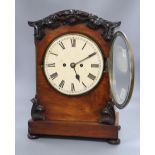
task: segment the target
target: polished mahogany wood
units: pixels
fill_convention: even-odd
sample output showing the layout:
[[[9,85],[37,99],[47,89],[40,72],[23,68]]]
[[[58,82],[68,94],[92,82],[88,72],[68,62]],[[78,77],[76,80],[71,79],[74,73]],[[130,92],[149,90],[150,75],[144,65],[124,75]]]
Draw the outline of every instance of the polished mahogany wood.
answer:
[[[91,138],[108,139],[113,141],[108,141],[115,144],[115,142],[118,143],[120,142],[118,138],[118,130],[120,130],[120,127],[118,122],[119,116],[118,112],[117,114],[116,112],[116,117],[115,124],[113,125],[107,125],[99,123],[91,122],[84,122],[66,121],[50,121],[46,120],[42,121],[37,121],[29,120],[28,125],[29,126],[28,131],[30,135],[28,135],[32,138],[34,138],[41,135],[60,136],[69,136],[78,137]]]
[[[107,65],[107,59],[109,56],[110,46],[110,42],[104,39],[101,35],[100,29],[95,30],[88,28],[84,22],[79,24],[71,25],[62,25],[56,29],[44,28],[44,37],[40,40],[35,39],[36,53],[36,98],[32,100],[33,104],[32,113],[32,120],[28,121],[28,126],[29,138],[33,138],[40,135],[50,135],[69,136],[86,137],[107,139],[111,140],[112,139],[111,143],[118,143],[118,132],[119,128],[118,121],[118,116],[115,116],[115,112],[112,103],[111,105],[109,79]],[[50,43],[56,38],[62,35],[69,33],[78,33],[83,34],[89,37],[96,42],[101,49],[105,63],[103,75],[98,85],[94,89],[89,92],[79,96],[68,96],[60,93],[53,88],[48,82],[44,74],[43,66],[44,56],[47,48]]]
[[[108,73],[105,71],[103,74],[102,78],[96,88],[92,91],[88,93],[78,96],[69,96],[61,94],[57,91],[51,86],[50,85],[46,79],[44,73],[42,66],[46,49],[51,42],[52,41],[57,37],[63,34],[68,33],[81,33],[90,37],[101,47],[103,54],[104,58],[108,58],[109,48],[109,44],[103,40],[103,39],[100,34],[88,28],[83,24],[79,24],[81,25],[69,26],[63,26],[59,28],[52,31],[48,29],[46,29],[45,33],[46,33],[45,37],[40,41],[36,41],[37,61],[37,94],[39,103],[45,107],[46,111],[45,110],[45,115],[47,120],[64,120],[71,121],[87,121],[98,122],[101,116],[101,110],[106,104],[109,98],[109,82]]]
[[[69,122],[61,121],[36,121],[30,120],[29,123],[29,132],[34,135],[42,135],[42,134],[46,135],[50,135],[55,136],[53,135],[60,136],[68,136],[83,137],[92,138],[109,139],[116,139],[118,138],[118,134],[119,126],[110,125],[106,125],[97,123],[89,122],[75,122],[67,121]]]

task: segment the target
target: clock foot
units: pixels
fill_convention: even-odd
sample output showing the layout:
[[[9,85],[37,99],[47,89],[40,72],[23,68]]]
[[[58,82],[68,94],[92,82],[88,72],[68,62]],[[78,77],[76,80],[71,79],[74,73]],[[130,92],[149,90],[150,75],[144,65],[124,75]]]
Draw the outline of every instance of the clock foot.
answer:
[[[40,136],[36,135],[28,133],[27,137],[30,139],[38,139],[39,137]]]
[[[117,139],[107,139],[107,143],[114,145],[116,145],[120,144],[120,139],[119,138]]]

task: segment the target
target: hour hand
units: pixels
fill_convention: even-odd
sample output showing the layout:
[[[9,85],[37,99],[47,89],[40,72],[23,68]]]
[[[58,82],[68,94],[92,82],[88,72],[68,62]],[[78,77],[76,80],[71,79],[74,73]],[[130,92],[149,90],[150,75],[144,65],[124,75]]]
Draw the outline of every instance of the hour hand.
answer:
[[[78,81],[80,82],[80,75],[76,73],[75,67],[74,70],[76,74],[75,76]]]
[[[70,66],[70,67],[74,69],[75,74],[75,78],[80,82],[80,75],[78,74],[77,73],[75,68],[76,64],[75,63],[71,63]]]
[[[76,78],[80,83],[80,78],[79,74],[76,74]]]

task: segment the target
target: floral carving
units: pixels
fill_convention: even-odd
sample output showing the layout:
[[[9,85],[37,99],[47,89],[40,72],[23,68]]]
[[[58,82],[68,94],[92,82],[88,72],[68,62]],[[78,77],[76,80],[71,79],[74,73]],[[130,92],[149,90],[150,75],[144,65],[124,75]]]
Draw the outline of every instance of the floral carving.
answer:
[[[33,27],[34,27],[34,35],[36,40],[40,40],[45,36],[44,29],[46,28],[55,29],[61,26],[66,25],[74,25],[82,23],[84,23],[91,29],[97,30],[100,29],[102,37],[106,40],[109,41],[112,39],[113,39],[114,33],[114,29],[119,26],[120,26],[121,22],[111,22],[103,19],[96,16],[83,11],[75,10],[64,10],[51,15],[47,17],[37,21],[31,22],[29,20],[28,24]]]

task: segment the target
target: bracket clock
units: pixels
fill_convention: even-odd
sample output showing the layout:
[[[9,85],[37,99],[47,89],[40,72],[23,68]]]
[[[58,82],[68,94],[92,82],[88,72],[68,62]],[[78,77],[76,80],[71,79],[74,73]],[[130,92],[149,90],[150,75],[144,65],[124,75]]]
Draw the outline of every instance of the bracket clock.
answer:
[[[56,13],[45,18],[34,22],[27,22],[30,26],[34,27],[34,39],[36,50],[36,96],[31,100],[33,104],[31,112],[32,119],[28,123],[28,137],[32,139],[42,136],[54,136],[77,137],[102,139],[112,144],[119,144],[118,132],[120,128],[118,120],[118,112],[116,112],[115,107],[122,109],[128,104],[132,94],[134,79],[134,64],[132,51],[128,41],[125,35],[119,31],[116,32],[115,29],[120,26],[121,22],[111,22],[85,12],[77,10],[65,10]]]

